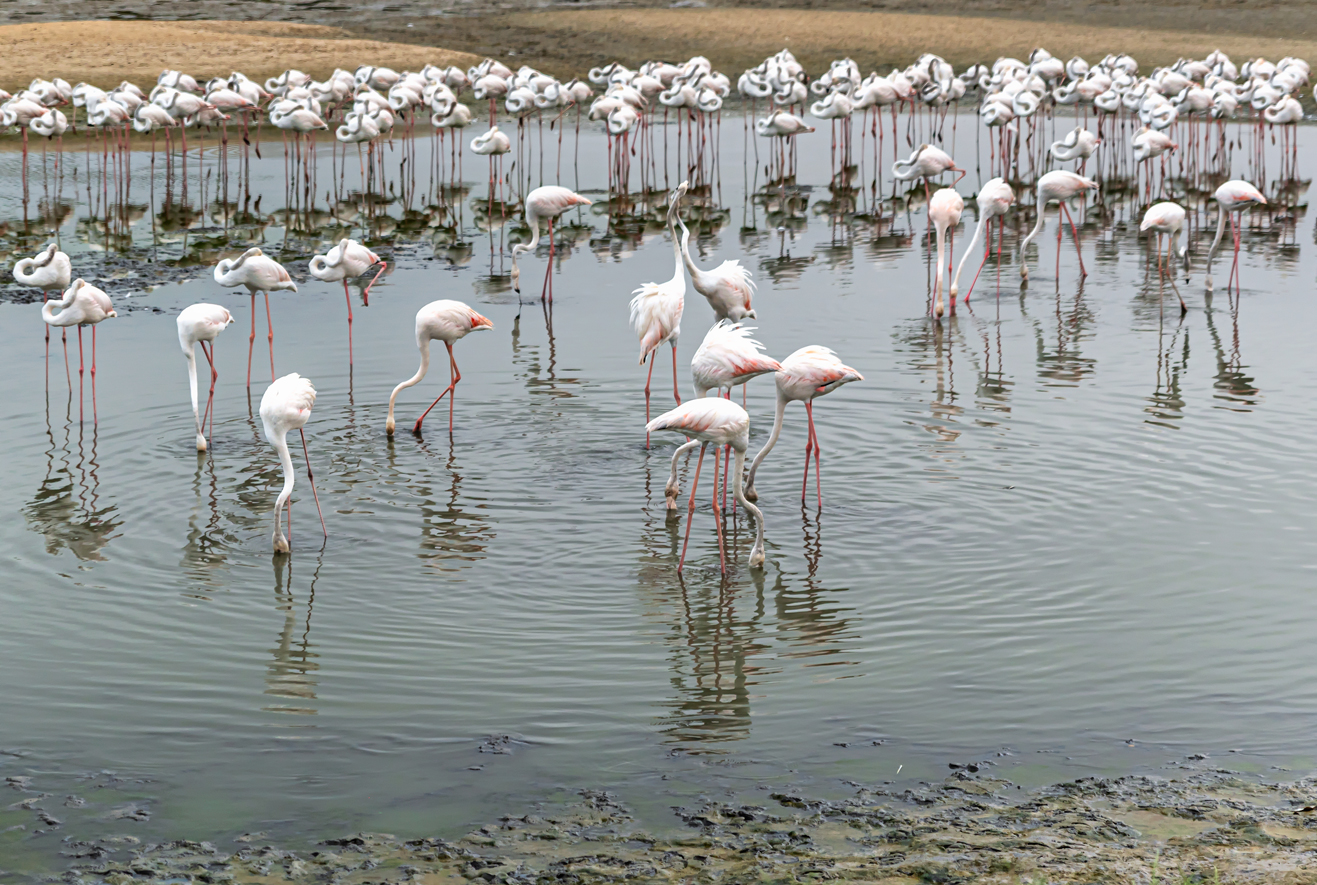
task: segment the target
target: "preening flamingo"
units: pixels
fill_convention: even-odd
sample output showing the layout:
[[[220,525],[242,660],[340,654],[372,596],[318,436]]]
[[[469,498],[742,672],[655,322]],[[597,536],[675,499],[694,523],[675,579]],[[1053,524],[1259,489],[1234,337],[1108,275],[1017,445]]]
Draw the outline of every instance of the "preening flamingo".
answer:
[[[1240,247],[1240,237],[1235,215],[1252,205],[1266,205],[1267,201],[1257,188],[1245,181],[1239,180],[1232,180],[1224,183],[1215,191],[1214,196],[1218,204],[1219,218],[1216,233],[1206,261],[1206,285],[1209,292],[1213,289],[1211,265],[1222,239],[1227,217],[1229,214],[1234,246],[1234,259],[1228,284],[1231,278],[1237,279],[1238,259]]]
[[[415,336],[421,359],[419,369],[413,377],[397,385],[391,393],[385,432],[392,436],[395,431],[394,409],[397,396],[401,391],[418,383],[424,378],[429,368],[431,340],[442,340],[447,348],[450,360],[450,384],[417,420],[412,433],[420,434],[423,420],[444,395],[453,393],[456,385],[462,378],[453,355],[453,343],[473,331],[494,328],[493,323],[462,302],[451,300],[437,300],[422,307],[416,315]],[[453,396],[450,394],[450,434],[453,428]]]
[[[205,432],[206,416],[210,417],[213,438],[213,403],[215,386],[218,375],[214,362],[213,343],[221,332],[234,321],[229,311],[221,306],[207,303],[198,303],[185,308],[177,318],[179,342],[188,364],[191,399],[196,428],[196,450],[203,453],[208,448]],[[205,413],[200,413],[199,406],[196,355],[196,346],[199,342],[210,367],[210,386]]]
[[[264,393],[259,410],[266,437],[278,454],[283,471],[284,483],[276,502],[273,532],[273,548],[276,553],[289,553],[289,542],[282,533],[281,520],[283,507],[287,502],[289,511],[289,530],[291,535],[291,494],[294,487],[295,477],[287,441],[288,432],[296,428],[302,438],[309,479],[325,538],[327,533],[314,485],[314,481],[303,429],[308,420],[316,398],[316,392],[310,380],[293,373],[274,380]]]
[[[944,151],[928,144],[922,144],[908,159],[895,161],[891,169],[896,180],[909,181],[918,178],[924,181],[926,197],[928,197],[928,179],[936,177],[948,171],[956,171],[960,173],[953,183],[954,187],[968,172],[956,165],[954,160]]]
[[[999,177],[990,180],[981,187],[976,199],[979,217],[974,232],[950,285],[949,294],[953,302],[958,293],[958,282],[966,261],[974,251],[975,245],[986,226],[990,224],[992,219],[1004,217],[1015,201],[1014,191],[1003,179]],[[985,251],[978,270],[965,296],[967,302],[974,285],[987,259],[990,248],[990,241],[985,243]],[[998,250],[1000,257],[1000,230]]]
[[[1174,280],[1174,271],[1170,267],[1172,257],[1179,243],[1179,238],[1186,220],[1186,212],[1181,206],[1173,202],[1165,201],[1153,205],[1145,213],[1140,225],[1140,231],[1154,231],[1157,235],[1157,255],[1159,280],[1166,275],[1170,276],[1173,289],[1180,301],[1182,315],[1188,310]],[[1168,248],[1164,266],[1161,247],[1161,238],[1163,234],[1169,235]],[[1179,256],[1188,272],[1187,244],[1179,249]]]
[[[353,239],[344,238],[325,255],[315,255],[309,262],[308,269],[312,276],[319,280],[329,282],[342,281],[348,310],[349,352],[349,363],[353,365],[352,336],[353,316],[348,281],[359,277],[372,267],[378,265],[379,269],[363,291],[363,301],[367,307],[370,288],[387,267],[387,263],[372,251]]]
[[[812,344],[797,350],[781,362],[781,367],[775,374],[777,401],[773,430],[767,443],[754,458],[746,481],[746,496],[751,500],[758,500],[754,488],[754,480],[758,468],[777,442],[781,430],[786,404],[791,401],[804,402],[808,418],[808,430],[804,479],[802,485],[802,504],[807,488],[809,461],[812,453],[815,461],[818,502],[821,508],[820,459],[820,448],[812,416],[812,401],[817,397],[829,393],[850,382],[864,380],[860,372],[842,363],[832,349]]]
[[[1061,232],[1061,217],[1063,213],[1069,221],[1080,265],[1081,277],[1087,276],[1082,259],[1082,251],[1076,228],[1065,201],[1077,195],[1098,187],[1097,183],[1076,173],[1065,170],[1055,170],[1042,176],[1037,182],[1036,193],[1037,222],[1020,246],[1020,271],[1023,278],[1028,280],[1028,266],[1025,254],[1029,243],[1044,227],[1046,205],[1054,201],[1058,203],[1058,267]]]
[[[1093,133],[1082,126],[1078,126],[1063,138],[1052,143],[1050,150],[1051,155],[1056,159],[1062,161],[1071,161],[1078,160],[1083,168],[1088,158],[1094,155],[1101,144],[1101,139]]]
[[[221,259],[213,271],[214,280],[223,287],[233,288],[241,286],[247,288],[251,297],[252,323],[249,339],[249,356],[247,372],[247,386],[250,390],[250,374],[255,335],[256,305],[256,294],[261,293],[265,295],[272,381],[274,380],[273,331],[269,300],[269,291],[298,291],[296,284],[282,265],[265,255],[259,247],[252,247],[236,259]]]
[[[93,399],[94,422],[97,421],[95,389],[96,363],[96,325],[108,318],[118,316],[107,293],[79,278],[73,281],[59,301],[47,301],[42,306],[42,318],[47,325],[61,327],[78,326],[80,384],[84,369],[82,330],[85,325],[92,326],[92,348],[91,375]]]
[[[701,270],[694,262],[689,249],[689,231],[678,213],[675,220],[681,228],[681,255],[695,290],[707,299],[717,319],[737,321],[747,318],[758,318],[751,303],[755,285],[750,271],[741,265],[738,259],[730,259],[708,271]],[[677,202],[686,193],[688,182],[682,182],[677,189]]]
[[[674,398],[681,404],[677,376],[676,351],[686,290],[681,251],[676,234],[674,218],[677,214],[677,191],[670,197],[667,225],[672,238],[675,264],[674,277],[665,283],[647,283],[634,291],[630,304],[630,323],[641,341],[640,364],[650,361],[645,390],[647,424],[650,412],[650,391],[656,351],[666,341],[672,347]]]
[[[746,496],[741,481],[749,435],[749,416],[742,407],[728,400],[717,397],[704,397],[691,400],[646,423],[647,434],[662,430],[676,431],[693,439],[679,448],[677,454],[700,443],[700,451],[688,506],[687,527],[677,571],[682,571],[689,540],[699,476],[706,448],[711,443],[716,447],[730,445],[735,452],[733,471],[733,490],[735,498],[756,521],[756,539],[749,558],[751,568],[762,568],[765,560],[763,514]],[[726,557],[718,479],[719,459],[714,455],[713,506],[718,536],[721,570],[726,573]]]
[[[964,199],[952,188],[941,188],[933,196],[929,205],[929,217],[936,229],[936,265],[934,293],[933,315],[939,319],[944,313],[942,287],[944,275],[943,259],[947,230],[958,225],[964,208]],[[951,301],[951,313],[955,311],[954,295]]]
[[[42,290],[44,303],[49,301],[49,291],[63,291],[71,285],[71,263],[68,255],[63,253],[53,241],[41,252],[31,258],[21,259],[14,264],[12,271],[15,280],[21,285]],[[46,330],[47,353],[49,341],[49,324]]]
[[[512,245],[512,279],[514,291],[520,296],[518,255],[522,253],[533,253],[539,242],[541,221],[547,221],[547,234],[550,254],[540,300],[553,300],[550,284],[555,245],[553,235],[553,223],[555,218],[573,206],[592,206],[592,201],[564,187],[551,185],[538,187],[530,192],[524,203],[526,219],[532,230],[532,238],[528,243]]]

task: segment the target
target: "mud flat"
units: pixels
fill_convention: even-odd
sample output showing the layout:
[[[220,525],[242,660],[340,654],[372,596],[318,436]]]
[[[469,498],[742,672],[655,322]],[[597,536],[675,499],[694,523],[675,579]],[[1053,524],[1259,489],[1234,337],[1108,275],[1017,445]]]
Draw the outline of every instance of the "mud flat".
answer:
[[[60,852],[74,860],[63,882],[123,884],[147,882],[268,883],[425,883],[802,882],[827,880],[887,883],[1206,883],[1263,882],[1279,885],[1317,884],[1317,779],[1265,785],[1257,777],[1201,768],[1171,777],[1085,778],[1030,792],[969,765],[942,781],[904,790],[856,784],[853,798],[822,802],[792,791],[765,791],[762,804],[675,808],[674,827],[667,833],[646,832],[625,807],[607,792],[583,790],[571,804],[522,810],[453,840],[361,834],[329,839],[307,850],[269,844],[263,833],[244,834],[226,844],[185,841],[143,846],[132,836],[114,835],[95,841],[64,840]],[[39,798],[24,804],[38,828],[47,815]]]
[[[209,21],[169,22],[118,21],[74,21],[0,26],[0,53],[5,59],[3,79],[0,85],[10,90],[25,86],[35,77],[62,77],[70,82],[86,81],[101,86],[112,86],[127,78],[148,89],[163,68],[183,69],[200,80],[238,70],[261,80],[293,67],[322,78],[338,67],[352,68],[365,63],[417,70],[426,64],[470,66],[480,59],[468,54],[426,46],[355,39],[346,31],[326,26],[284,23]]]

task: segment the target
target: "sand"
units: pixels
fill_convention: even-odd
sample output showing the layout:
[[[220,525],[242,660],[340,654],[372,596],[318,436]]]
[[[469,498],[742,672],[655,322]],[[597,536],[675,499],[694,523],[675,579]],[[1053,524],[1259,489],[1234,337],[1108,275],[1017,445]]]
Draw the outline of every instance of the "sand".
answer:
[[[87,21],[0,26],[0,56],[6,60],[0,86],[10,90],[27,85],[34,77],[62,77],[72,83],[83,81],[106,87],[127,79],[149,89],[163,68],[180,68],[200,80],[238,70],[260,80],[294,67],[321,79],[340,66],[351,70],[363,62],[416,71],[427,63],[467,67],[479,60],[475,56],[426,46],[355,39],[346,31],[325,26],[264,22],[193,22]]]
[[[653,57],[679,61],[700,53],[733,78],[785,45],[813,72],[821,72],[832,59],[850,54],[865,72],[909,64],[924,51],[938,52],[958,67],[1007,55],[1023,57],[1040,44],[1062,58],[1078,53],[1092,61],[1111,51],[1130,52],[1146,71],[1184,56],[1202,57],[1217,47],[1234,57],[1299,55],[1317,63],[1317,39],[1254,35],[1292,33],[1284,27],[1264,27],[1278,13],[1256,0],[1245,0],[1235,8],[1240,25],[1232,34],[1217,12],[1211,33],[987,16],[913,14],[905,12],[723,8],[550,10],[476,15],[420,15],[400,7],[385,7],[365,20],[357,7],[328,7],[314,11],[320,26],[290,22],[160,21],[55,22],[0,26],[0,52],[7,61],[2,85],[10,90],[42,75],[109,85],[126,78],[148,86],[163,68],[178,67],[200,78],[237,70],[261,79],[293,66],[321,78],[337,67],[352,69],[365,62],[414,71],[427,63],[469,65],[485,55],[495,55],[514,67],[526,63],[561,77],[583,76],[589,68],[617,58],[633,66]],[[222,15],[233,11],[210,0],[196,0],[189,12]],[[305,10],[272,4],[269,11],[281,17],[306,17]],[[1142,16],[1138,8],[1127,10],[1133,25]],[[1171,20],[1158,11],[1156,21]]]

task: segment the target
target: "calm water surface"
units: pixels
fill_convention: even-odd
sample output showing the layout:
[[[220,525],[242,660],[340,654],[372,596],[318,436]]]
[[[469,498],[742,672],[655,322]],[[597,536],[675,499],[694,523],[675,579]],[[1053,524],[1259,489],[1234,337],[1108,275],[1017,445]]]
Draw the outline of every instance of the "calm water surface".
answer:
[[[75,355],[72,393],[56,346],[48,363],[34,294],[10,284],[0,305],[0,383],[6,468],[0,490],[0,776],[32,776],[35,788],[88,800],[55,830],[0,802],[0,859],[14,876],[58,865],[59,839],[88,834],[220,838],[257,830],[295,841],[360,829],[440,836],[582,787],[615,789],[655,827],[676,825],[667,806],[792,782],[821,795],[864,783],[938,777],[950,762],[991,759],[1018,782],[1148,769],[1199,751],[1236,768],[1310,770],[1316,725],[1317,473],[1310,451],[1317,432],[1313,224],[1305,217],[1307,180],[1276,183],[1273,153],[1264,190],[1291,208],[1253,216],[1243,241],[1241,294],[1206,296],[1201,265],[1216,221],[1207,178],[1177,178],[1169,187],[1195,211],[1188,315],[1159,305],[1157,271],[1136,226],[1141,210],[1117,180],[1084,210],[1085,283],[1067,239],[1056,278],[1052,215],[1027,289],[1012,258],[983,272],[969,309],[937,325],[925,317],[930,267],[922,202],[874,201],[872,147],[851,193],[832,189],[827,129],[800,143],[798,187],[775,189],[746,151],[741,118],[728,116],[696,202],[701,265],[739,256],[756,274],[757,335],[779,359],[804,344],[828,344],[866,377],[817,402],[825,505],[800,506],[805,412],[795,405],[758,481],[767,527],[768,567],[747,569],[752,532],[741,514],[728,521],[734,566],[722,581],[707,500],[697,514],[684,581],[675,574],[680,525],[666,520],[662,490],[673,439],[645,448],[643,382],[626,303],[636,285],[672,276],[673,255],[657,202],[606,200],[606,146],[598,133],[565,136],[561,180],[599,200],[564,227],[551,312],[510,292],[506,249],[521,233],[488,198],[485,160],[467,153],[462,188],[437,189],[427,139],[415,146],[416,179],[399,182],[401,146],[385,156],[390,187],[362,210],[355,156],[340,188],[322,144],[314,204],[285,187],[281,147],[268,136],[246,186],[234,160],[225,205],[212,144],[186,195],[138,149],[127,194],[90,187],[80,138],[59,184],[33,153],[24,209],[18,152],[3,153],[3,250],[30,255],[54,227],[78,274],[103,281],[121,312],[98,331],[97,425],[80,420]],[[243,386],[249,299],[211,281],[209,264],[255,240],[294,269],[344,234],[366,239],[397,261],[364,307],[355,289],[355,369],[349,372],[342,286],[313,281],[273,297],[277,370],[310,376],[320,393],[306,432],[330,535],[323,547],[302,476],[296,497],[292,557],[272,558],[268,532],[280,471],[255,413],[270,368],[258,342],[250,398]],[[416,369],[413,314],[433,298],[464,299],[496,323],[455,346],[463,375],[451,438],[437,409],[421,439],[383,434],[389,390]],[[196,300],[228,305],[238,322],[220,338],[214,450],[198,458],[174,316]],[[689,395],[688,363],[713,315],[690,291],[678,351],[683,396]],[[987,141],[976,169],[973,116],[957,124],[966,198],[989,176]],[[505,165],[511,189],[556,180],[556,144],[546,135],[546,159]],[[773,383],[749,384],[753,452],[771,427]],[[447,382],[444,367],[399,399],[405,426]],[[656,409],[672,402],[666,350],[655,372]],[[537,292],[548,249],[523,262],[527,295]],[[1247,147],[1234,150],[1234,174],[1261,178]],[[1033,219],[1027,208],[1007,224],[1008,250]],[[1298,173],[1311,169],[1309,130],[1301,130]],[[681,180],[672,141],[666,184]]]

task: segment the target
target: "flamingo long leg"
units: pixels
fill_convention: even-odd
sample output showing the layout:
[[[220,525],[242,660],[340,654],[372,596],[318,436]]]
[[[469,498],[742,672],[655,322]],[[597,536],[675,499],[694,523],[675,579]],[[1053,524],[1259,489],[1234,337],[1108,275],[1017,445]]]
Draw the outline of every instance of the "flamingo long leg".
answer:
[[[692,481],[691,495],[688,504],[688,520],[682,550],[677,569],[679,575],[682,570],[687,551],[695,507],[695,499],[703,458],[708,444],[702,442],[695,474]]]
[[[816,491],[818,498],[818,505],[821,509],[821,450],[812,416],[812,401],[806,401],[805,405],[808,417],[808,433],[813,444],[816,475]],[[808,468],[808,460],[807,458],[806,475]]]
[[[94,423],[98,423],[96,393],[96,349],[97,329],[96,325],[92,325],[92,357],[90,374],[91,376],[91,385],[93,397],[93,417]]]
[[[1074,241],[1081,273],[1081,277],[1086,277],[1087,273],[1082,258],[1082,249],[1075,223],[1067,205],[1063,200],[1060,204],[1066,216],[1072,231],[1072,237]]]
[[[349,340],[349,358],[350,366],[354,365],[352,336],[353,326],[353,315],[349,289],[347,281],[345,276],[343,282],[347,307],[348,336]]]
[[[451,394],[454,390],[456,385],[461,380],[461,375],[454,358],[451,342],[445,342],[450,358],[450,384],[418,419],[413,429],[413,433],[420,434],[423,420],[445,395]],[[453,397],[450,396],[450,434],[453,428],[453,409],[452,405]]]
[[[719,499],[719,460],[717,449],[713,461],[713,486],[712,507],[715,520],[719,549],[721,573],[726,574],[725,544]]]
[[[271,372],[271,377],[272,383],[275,379],[274,359],[273,350],[273,339],[274,335],[272,325],[272,318],[270,308],[269,295],[268,291],[264,293],[266,309],[268,329],[268,336]]]
[[[314,484],[314,477],[311,465],[309,459],[309,455],[303,429],[299,428],[299,433],[303,442],[304,452],[308,473],[308,480],[313,492],[313,497],[315,501],[325,537],[327,538],[327,529],[324,522],[322,512],[318,500],[318,496]],[[290,509],[290,535],[291,533],[291,507]]]
[[[254,348],[256,316],[256,312],[255,291],[249,293],[251,298],[251,330],[249,336],[249,355],[246,386],[250,391],[250,377]]]
[[[650,417],[651,383],[655,360],[655,355],[656,351],[652,351],[647,358],[650,364],[645,388],[646,414],[646,423],[648,424]],[[650,435],[647,431],[647,449],[649,446]]]
[[[201,340],[200,344],[203,354],[207,359],[211,375],[209,392],[206,407],[202,415],[201,422],[202,427],[205,427],[208,417],[210,420],[210,431],[209,435],[213,440],[213,414],[212,409],[217,376],[217,371],[214,365],[213,352],[207,348],[207,342]]]
[[[676,344],[674,339],[672,343],[673,374],[674,398],[679,406],[682,401],[679,393],[678,384]]]
[[[387,262],[381,262],[379,270],[367,285],[363,293],[363,299],[365,306],[368,306],[368,301],[371,288],[383,273],[387,266]]]

